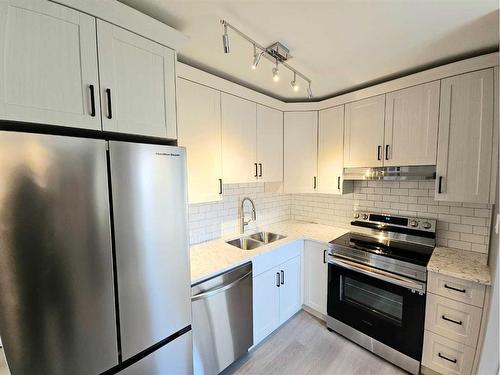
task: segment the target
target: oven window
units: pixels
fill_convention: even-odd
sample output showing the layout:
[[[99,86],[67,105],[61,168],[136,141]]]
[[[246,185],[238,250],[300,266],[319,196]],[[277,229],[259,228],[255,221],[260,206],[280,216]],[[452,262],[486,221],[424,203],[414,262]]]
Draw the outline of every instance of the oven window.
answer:
[[[403,306],[403,297],[376,287],[351,278],[346,276],[341,276],[341,301],[352,304],[369,311],[373,314],[388,320],[399,326],[402,326]]]

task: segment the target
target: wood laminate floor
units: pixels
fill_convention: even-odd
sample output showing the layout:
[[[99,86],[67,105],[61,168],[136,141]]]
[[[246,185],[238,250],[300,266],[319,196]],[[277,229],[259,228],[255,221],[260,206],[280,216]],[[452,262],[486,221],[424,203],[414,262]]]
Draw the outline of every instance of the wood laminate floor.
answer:
[[[302,310],[293,317],[279,329],[253,350],[224,371],[222,375],[319,375],[323,374],[336,375],[399,375],[407,373],[341,336],[326,329],[325,323]]]

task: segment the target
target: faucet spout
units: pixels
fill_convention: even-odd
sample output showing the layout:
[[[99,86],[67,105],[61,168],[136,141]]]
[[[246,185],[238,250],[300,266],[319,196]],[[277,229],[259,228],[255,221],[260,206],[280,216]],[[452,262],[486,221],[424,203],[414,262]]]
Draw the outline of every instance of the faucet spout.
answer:
[[[246,197],[242,199],[241,204],[239,210],[240,231],[241,234],[245,233],[244,232],[245,226],[249,224],[251,220],[255,221],[256,219],[256,212],[255,205],[253,201],[253,200],[248,197]],[[247,221],[245,221],[244,214],[244,205],[245,201],[249,201],[251,203],[252,209],[252,218]]]

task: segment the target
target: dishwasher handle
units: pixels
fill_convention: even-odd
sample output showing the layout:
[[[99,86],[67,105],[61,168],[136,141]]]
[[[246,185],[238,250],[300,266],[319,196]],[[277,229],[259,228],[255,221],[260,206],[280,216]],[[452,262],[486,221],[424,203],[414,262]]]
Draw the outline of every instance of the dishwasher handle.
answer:
[[[216,288],[211,289],[207,291],[202,292],[192,296],[192,302],[202,299],[204,299],[224,291],[229,289],[235,286],[241,282],[252,274],[252,271],[250,271],[245,274],[228,284],[220,286]]]

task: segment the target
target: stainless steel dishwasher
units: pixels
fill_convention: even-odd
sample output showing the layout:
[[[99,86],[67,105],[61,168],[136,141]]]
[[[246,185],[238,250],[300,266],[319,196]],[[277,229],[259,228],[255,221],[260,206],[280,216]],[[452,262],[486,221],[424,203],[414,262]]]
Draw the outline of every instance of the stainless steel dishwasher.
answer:
[[[218,374],[237,359],[248,351],[253,344],[252,275],[252,264],[250,262],[192,286],[192,300],[193,358],[195,375],[214,375]]]

